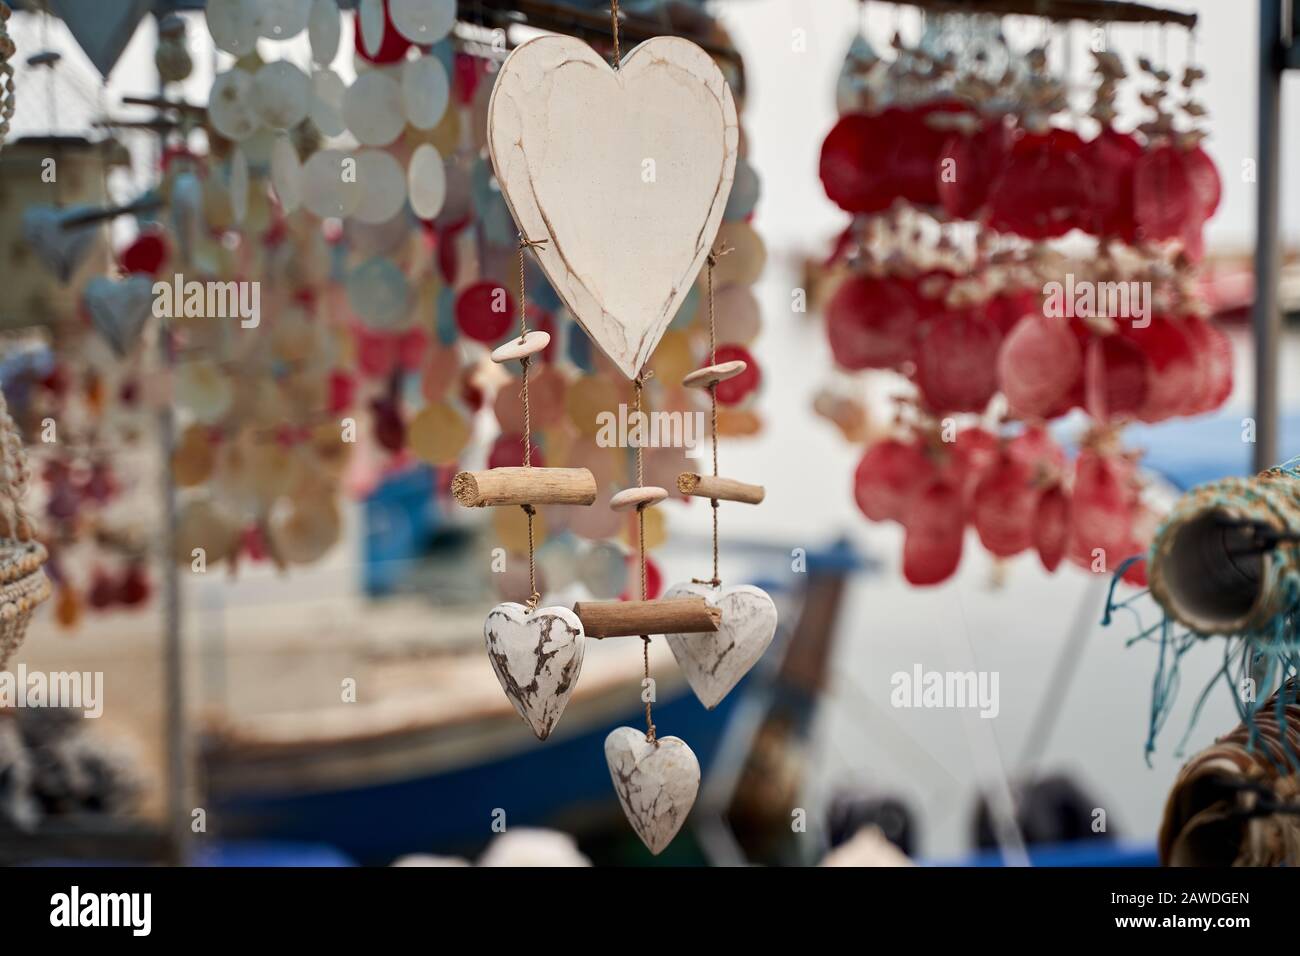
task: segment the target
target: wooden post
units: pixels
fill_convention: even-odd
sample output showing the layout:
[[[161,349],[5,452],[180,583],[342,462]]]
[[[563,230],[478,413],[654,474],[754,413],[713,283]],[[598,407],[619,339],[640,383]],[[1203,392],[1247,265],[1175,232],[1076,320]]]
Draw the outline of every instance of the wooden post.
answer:
[[[639,601],[581,602],[574,605],[574,612],[582,622],[585,636],[591,638],[679,633],[717,632],[720,624],[721,610],[701,597]]]

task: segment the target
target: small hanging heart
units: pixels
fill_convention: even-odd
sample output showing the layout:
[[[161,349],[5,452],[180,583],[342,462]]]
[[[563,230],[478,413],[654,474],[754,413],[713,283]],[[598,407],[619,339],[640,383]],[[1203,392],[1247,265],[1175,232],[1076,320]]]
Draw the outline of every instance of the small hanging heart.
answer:
[[[722,618],[717,633],[667,634],[666,639],[679,665],[700,702],[712,710],[752,667],[771,644],[777,624],[777,612],[771,597],[757,587],[745,585],[720,590],[709,585],[693,583],[673,585],[665,594],[665,599],[698,596],[721,608]]]
[[[98,233],[98,224],[92,223],[65,229],[63,225],[68,219],[92,210],[92,206],[58,207],[51,205],[30,205],[23,212],[23,231],[26,239],[46,267],[62,283],[66,285],[91,252]]]
[[[696,799],[700,782],[700,767],[696,757],[684,740],[671,736],[650,741],[643,731],[628,727],[619,727],[606,737],[605,752],[615,790],[631,826],[652,854],[658,855],[673,839],[682,826]]]
[[[534,250],[541,267],[575,319],[629,379],[639,373],[690,290],[716,236],[732,186],[740,135],[732,93],[715,62],[700,47],[678,37],[656,37],[640,44],[622,59],[617,72],[587,44],[566,36],[548,35],[526,42],[512,52],[499,71],[488,108],[488,144],[496,177],[517,225],[527,238],[547,241]]]
[[[150,276],[138,274],[117,281],[100,275],[87,282],[84,292],[84,301],[94,326],[119,357],[124,357],[134,348],[151,313],[153,301],[153,280]]]
[[[547,739],[559,720],[576,685],[583,659],[585,639],[581,621],[566,607],[546,607],[530,611],[519,603],[508,602],[496,606],[485,619],[484,632],[491,665],[507,696],[540,741]]]

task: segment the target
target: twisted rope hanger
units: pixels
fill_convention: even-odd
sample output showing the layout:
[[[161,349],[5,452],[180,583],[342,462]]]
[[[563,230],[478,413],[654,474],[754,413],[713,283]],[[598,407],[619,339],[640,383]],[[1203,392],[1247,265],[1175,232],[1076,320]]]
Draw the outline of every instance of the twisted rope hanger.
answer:
[[[522,232],[518,234],[518,260],[520,323],[519,342],[523,342],[527,336],[527,303],[525,279],[525,250],[537,248],[547,243],[546,239],[536,240],[525,237]],[[529,596],[526,607],[529,612],[536,610],[541,598],[536,581],[536,569],[534,519],[537,511],[532,504],[520,505],[527,517],[528,556],[529,562]],[[530,356],[526,355],[520,359],[522,374],[522,385],[521,396],[524,420],[523,437],[523,467],[532,468],[531,439],[531,417],[529,383]]]

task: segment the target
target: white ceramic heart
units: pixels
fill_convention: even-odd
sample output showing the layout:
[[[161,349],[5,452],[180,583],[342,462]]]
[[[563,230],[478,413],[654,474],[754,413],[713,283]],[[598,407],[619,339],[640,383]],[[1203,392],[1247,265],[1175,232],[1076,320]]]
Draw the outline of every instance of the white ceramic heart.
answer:
[[[30,205],[23,211],[23,233],[26,240],[46,267],[62,283],[67,284],[91,252],[100,231],[95,223],[65,229],[63,225],[69,218],[92,209],[88,206],[58,207],[51,205]]]
[[[119,356],[128,355],[138,341],[151,312],[153,300],[153,280],[147,275],[132,275],[120,280],[114,280],[104,276],[93,277],[87,284],[84,291],[84,301],[94,326]]]
[[[605,752],[615,791],[632,828],[652,854],[658,855],[673,839],[685,821],[696,799],[700,782],[700,766],[692,750],[681,739],[671,736],[650,741],[642,731],[629,727],[619,727],[606,737]]]
[[[550,34],[527,42],[512,51],[497,76],[488,109],[488,145],[498,182],[520,230],[530,239],[547,241],[535,251],[541,267],[570,312],[611,360],[631,379],[642,369],[694,282],[714,241],[732,185],[740,133],[732,94],[716,64],[701,48],[679,37],[655,37],[633,48],[615,71],[585,42]]]
[[[666,640],[693,691],[706,708],[713,709],[754,665],[772,642],[777,624],[777,612],[771,597],[755,586],[743,585],[718,590],[710,585],[693,583],[673,585],[664,595],[665,599],[699,596],[722,610],[718,632],[693,634],[667,634]]]
[[[484,634],[491,665],[506,694],[519,714],[540,740],[545,740],[555,728],[576,685],[583,659],[585,639],[581,621],[566,607],[546,607],[530,611],[519,603],[507,602],[497,606],[488,614],[484,626]]]

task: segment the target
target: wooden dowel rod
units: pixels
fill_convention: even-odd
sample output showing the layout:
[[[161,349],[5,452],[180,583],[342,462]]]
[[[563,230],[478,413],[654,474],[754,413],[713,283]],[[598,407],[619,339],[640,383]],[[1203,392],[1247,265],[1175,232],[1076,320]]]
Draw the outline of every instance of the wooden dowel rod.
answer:
[[[488,470],[458,473],[452,481],[451,490],[453,496],[462,506],[469,507],[538,504],[589,505],[595,501],[597,489],[595,478],[590,470],[583,468],[501,467]]]
[[[146,106],[153,107],[157,109],[173,109],[197,115],[206,115],[207,107],[203,105],[192,104],[184,101],[177,101],[158,96],[143,96],[123,95],[122,100],[123,105]]]
[[[574,605],[574,612],[582,622],[585,635],[592,638],[707,632],[717,632],[722,615],[719,608],[709,604],[701,597],[640,601],[594,602],[580,602]]]
[[[690,496],[755,504],[761,503],[765,496],[765,487],[731,479],[690,473],[681,473],[678,478],[677,484],[680,492]]]
[[[94,223],[111,220],[121,216],[153,211],[162,207],[163,203],[160,199],[141,199],[125,205],[92,209],[74,216],[69,216],[61,220],[61,228],[67,230]]]
[[[1190,30],[1197,25],[1197,14],[1125,0],[899,0],[907,5],[938,12],[953,12],[969,14],[1014,14],[1040,17],[1059,22],[1074,20],[1093,22],[1177,24]]]

